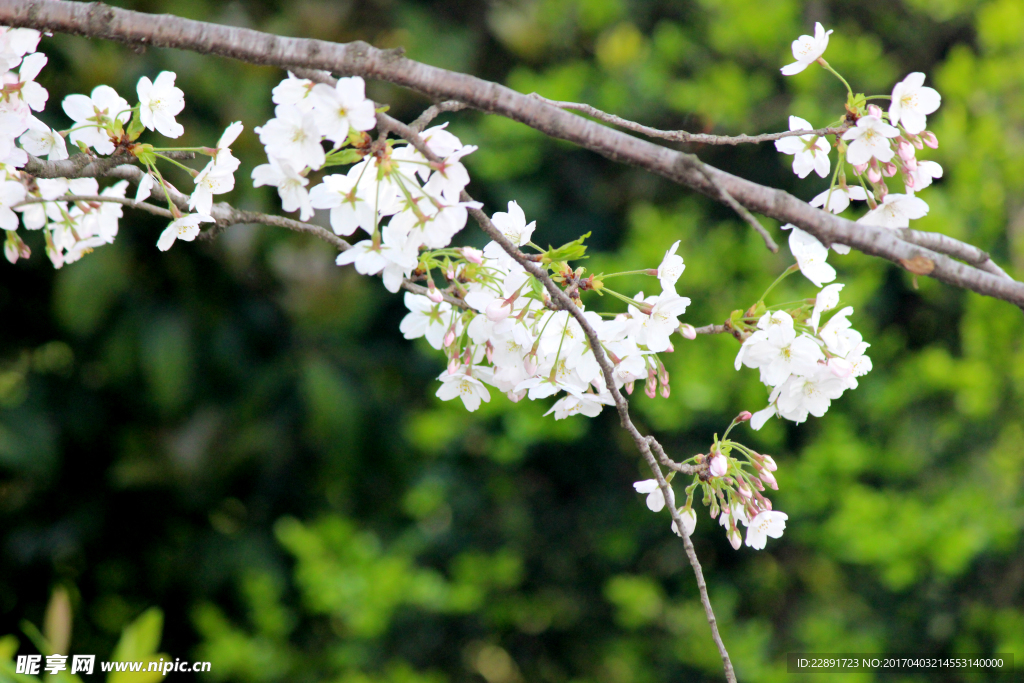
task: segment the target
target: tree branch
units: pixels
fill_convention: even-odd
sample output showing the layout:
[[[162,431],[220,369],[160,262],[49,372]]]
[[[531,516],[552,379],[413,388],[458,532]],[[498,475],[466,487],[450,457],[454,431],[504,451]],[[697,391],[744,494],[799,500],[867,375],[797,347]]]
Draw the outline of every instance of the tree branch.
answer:
[[[215,25],[166,15],[151,15],[108,7],[100,3],[81,3],[62,0],[1,0],[0,24],[98,37],[134,45],[178,48],[235,58],[246,62],[292,69],[304,67],[383,80],[413,89],[437,100],[455,100],[482,111],[499,114],[528,125],[552,137],[570,141],[610,159],[640,167],[719,200],[721,196],[716,184],[749,210],[798,226],[827,245],[835,241],[915,270],[946,283],[1024,306],[1024,284],[955,261],[937,252],[906,242],[889,230],[854,223],[811,207],[788,193],[754,183],[710,167],[714,183],[679,151],[662,147],[580,117],[538,99],[482,79],[426,65],[403,57],[401,50],[380,50],[360,41],[341,45],[313,39],[288,38],[241,28]]]
[[[618,126],[646,136],[685,143],[716,145],[735,145],[747,143],[761,143],[794,136],[813,135],[842,135],[850,126],[830,127],[812,130],[800,130],[751,136],[744,134],[736,136],[724,136],[705,134],[695,134],[680,130],[668,131],[653,128],[601,111],[588,104],[551,100],[534,92],[529,96],[548,104],[566,110],[578,111],[605,123]]]

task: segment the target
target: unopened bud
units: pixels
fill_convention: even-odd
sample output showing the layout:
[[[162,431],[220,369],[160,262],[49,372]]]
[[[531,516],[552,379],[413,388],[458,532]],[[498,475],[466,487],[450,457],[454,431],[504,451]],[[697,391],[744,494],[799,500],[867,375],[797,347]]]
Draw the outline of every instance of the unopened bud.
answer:
[[[867,172],[867,178],[871,183],[876,184],[880,182],[882,177],[881,173],[877,169],[873,168],[869,168]]]
[[[530,353],[524,359],[524,370],[526,371],[527,375],[531,377],[535,375],[538,369],[537,357],[535,353]]]
[[[527,393],[527,389],[525,389],[518,392],[510,390],[506,394],[509,400],[514,403],[517,403],[524,398]]]
[[[762,469],[759,473],[759,477],[770,487],[774,490],[778,490],[778,486],[777,482],[771,472],[766,469]]]
[[[854,165],[854,170],[856,175],[863,175],[869,165],[866,163]]]
[[[651,381],[653,380],[649,377],[645,384],[645,393],[648,397],[652,399],[656,398],[657,394],[657,384],[656,380]]]
[[[670,386],[666,384],[661,387],[660,393],[662,397],[667,399],[670,395]]]
[[[770,455],[761,455],[762,463],[764,465],[765,469],[772,472],[777,470],[777,465],[774,460]]]
[[[455,339],[455,330],[453,325],[447,331],[443,340],[443,344],[446,348],[451,346]]]
[[[737,491],[743,498],[748,499],[751,497],[751,490],[746,485],[741,483],[737,487]]]
[[[757,496],[757,492],[765,490],[763,484],[757,479],[751,479],[752,485],[756,490],[754,495]]]
[[[886,184],[883,182],[879,183],[877,188],[878,196],[879,201],[882,201],[889,194],[889,190]]]
[[[443,295],[431,282],[431,285],[428,289],[427,297],[434,303],[441,303],[443,300]]]
[[[918,163],[916,158],[912,158],[904,161],[904,172],[912,172],[918,169]]]
[[[470,247],[464,247],[460,250],[463,256],[467,261],[477,264],[481,264],[483,259],[483,253],[481,250]]]
[[[727,538],[734,550],[738,550],[740,548],[742,540],[740,532],[734,527],[731,527],[727,533]]]
[[[488,361],[493,364],[494,362],[493,358],[494,350],[493,346],[489,340],[488,340],[485,346],[485,355]]]
[[[876,104],[871,104],[867,106],[868,115],[873,116],[880,119],[882,118],[882,110]]]
[[[736,417],[736,422],[744,422],[748,421],[752,418],[752,414],[748,411],[743,411]]]
[[[626,391],[628,395],[632,395],[633,392],[635,387],[635,381],[631,381],[626,383],[625,384]]]
[[[894,163],[889,162],[884,164],[882,168],[882,172],[883,176],[888,177],[893,177],[897,173],[899,169]],[[906,162],[908,166],[912,163],[916,164],[916,160],[912,158]]]
[[[720,453],[712,457],[709,464],[709,472],[711,476],[718,477],[724,476],[728,469],[728,461],[726,457]]]
[[[915,158],[915,154],[916,150],[911,142],[904,141],[899,143],[898,148],[898,153],[901,159],[905,161],[909,159]]]
[[[461,366],[461,361],[458,355],[452,357],[449,361],[447,368],[450,375],[453,375],[457,373]]]
[[[697,335],[696,330],[692,324],[686,323],[681,323],[679,330],[683,337],[689,340],[695,340]]]
[[[930,149],[938,149],[938,141],[935,135],[930,131],[924,131],[920,136],[923,141],[923,144],[927,145]]]

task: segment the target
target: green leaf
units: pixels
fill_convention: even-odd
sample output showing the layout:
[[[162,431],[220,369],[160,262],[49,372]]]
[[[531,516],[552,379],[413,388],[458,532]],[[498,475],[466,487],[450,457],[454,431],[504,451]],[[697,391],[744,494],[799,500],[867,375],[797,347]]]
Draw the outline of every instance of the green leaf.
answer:
[[[140,119],[139,109],[134,109],[131,121],[127,130],[127,135],[131,141],[136,141],[145,129],[145,128]]]
[[[543,255],[542,262],[546,264],[555,262],[577,260],[585,258],[586,247],[583,243],[585,239],[589,237],[591,233],[587,232],[575,240],[567,243],[557,248],[551,248]]]

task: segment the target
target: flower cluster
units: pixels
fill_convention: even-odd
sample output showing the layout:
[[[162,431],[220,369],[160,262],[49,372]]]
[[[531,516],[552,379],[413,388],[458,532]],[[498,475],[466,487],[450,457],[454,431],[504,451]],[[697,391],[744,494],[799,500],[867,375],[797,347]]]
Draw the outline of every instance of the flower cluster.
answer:
[[[449,283],[447,289],[458,294],[466,308],[451,306],[432,285],[430,297],[407,293],[405,299],[410,312],[402,322],[402,331],[406,338],[425,336],[430,344],[446,353],[449,367],[438,377],[442,384],[436,395],[446,401],[459,397],[470,411],[491,398],[488,385],[506,394],[511,401],[544,399],[562,394],[547,413],[560,420],[579,413],[593,418],[614,401],[593,351],[594,342],[567,310],[554,310],[540,283],[493,241],[480,252],[467,248],[460,249],[461,263],[450,262],[451,255],[428,254],[423,266],[427,272],[436,265]],[[592,310],[583,314],[614,367],[615,386],[631,393],[637,380],[643,380],[649,397],[670,395],[669,376],[657,354],[673,350],[670,335],[680,329],[679,319],[690,300],[677,294],[674,287],[683,270],[682,258],[677,255],[678,241],[668,252],[658,270],[642,271],[659,277],[663,289],[659,295],[627,297],[628,311],[606,320]],[[527,222],[520,206],[510,201],[507,212],[494,213],[492,221],[513,244],[522,247],[529,245],[536,224]],[[555,278],[567,285],[611,293],[600,277],[581,278],[582,272],[554,262]]]
[[[769,406],[753,415],[751,425],[756,431],[774,414],[801,424],[810,414],[820,418],[829,408],[832,400],[840,397],[845,390],[857,388],[858,378],[871,370],[871,359],[864,353],[869,346],[858,332],[851,327],[848,317],[853,311],[853,307],[845,307],[820,326],[821,316],[838,305],[841,283],[823,288],[816,297],[813,310],[807,319],[807,306],[799,310],[803,313],[799,321],[785,311],[765,312],[757,322],[757,329],[745,340],[736,357],[735,366],[737,370],[743,365],[759,370],[761,382],[771,389]]]
[[[166,251],[176,239],[193,240],[199,233],[198,223],[212,221],[212,196],[231,191],[239,161],[232,156],[229,147],[243,129],[238,121],[230,126],[215,148],[191,148],[187,150],[213,157],[201,173],[184,167],[195,179],[196,188],[188,200],[188,207],[197,212],[183,215],[167,194],[172,189],[155,167],[158,159],[182,166],[152,145],[135,142],[144,130],[156,131],[168,138],[179,138],[185,130],[175,117],[185,108],[184,93],[175,86],[176,74],[164,71],[154,81],[144,76],[137,83],[138,105],[132,106],[110,86],[98,85],[89,95],[73,94],[63,99],[62,110],[74,123],[67,131],[55,131],[33,115],[44,110],[49,94],[35,79],[47,61],[46,55],[34,51],[40,40],[39,31],[0,27],[0,68],[5,69],[0,107],[0,225],[6,232],[5,255],[12,263],[31,254],[30,249],[16,232],[19,226],[17,211],[26,230],[43,230],[47,255],[56,268],[77,260],[97,247],[111,243],[117,234],[128,182],[121,181],[101,191],[95,179],[37,179],[19,170],[28,163],[29,154],[55,161],[69,159],[67,141],[89,156],[134,155],[147,169],[134,200],[144,202],[158,186],[174,219],[158,240],[158,248]]]
[[[681,531],[673,521],[672,530],[679,535],[691,535],[696,527],[697,517],[693,507],[694,494],[699,487],[712,520],[717,517],[733,549],[738,549],[743,541],[740,526],[746,527],[745,544],[753,549],[765,549],[767,537],[778,538],[782,536],[788,515],[773,509],[771,501],[763,494],[765,487],[778,490],[778,483],[773,473],[778,469],[772,456],[760,454],[737,442],[726,438],[733,427],[752,418],[749,412],[743,412],[733,421],[722,440],[716,439],[708,454],[699,454],[688,460],[702,469],[685,489],[686,501],[677,511],[685,527]],[[657,480],[651,479],[635,482],[633,487],[638,493],[647,494],[646,505],[652,512],[660,512],[667,505],[676,508],[676,501],[672,481],[676,472],[671,472],[668,478],[668,501]]]
[[[823,58],[830,32],[817,23],[814,37],[803,35],[791,46],[796,62],[782,68],[783,75],[794,75],[816,62],[840,79],[848,90],[846,113],[828,127],[840,127],[833,145],[825,137],[812,133],[778,139],[775,144],[778,151],[793,156],[793,171],[803,179],[813,170],[824,179],[832,168],[829,155],[834,145],[839,154],[829,188],[810,201],[811,205],[839,214],[848,209],[852,201],[865,201],[869,210],[857,220],[861,224],[893,229],[908,228],[910,221],[926,216],[930,207],[914,193],[926,188],[944,173],[942,167],[934,161],[917,159],[916,152],[926,147],[937,148],[937,137],[926,129],[927,117],[938,109],[942,98],[937,91],[924,85],[925,75],[919,72],[911,73],[895,85],[890,95],[867,96],[855,93],[843,78]],[[812,236],[793,229],[790,245],[803,273],[818,286],[835,279],[835,271],[824,262],[828,250]],[[790,131],[813,130],[813,126],[802,118],[790,116]],[[886,180],[898,176],[903,192],[891,192]],[[890,100],[887,113],[869,100]],[[836,253],[848,253],[845,245],[832,245]],[[848,179],[847,166],[853,171]]]

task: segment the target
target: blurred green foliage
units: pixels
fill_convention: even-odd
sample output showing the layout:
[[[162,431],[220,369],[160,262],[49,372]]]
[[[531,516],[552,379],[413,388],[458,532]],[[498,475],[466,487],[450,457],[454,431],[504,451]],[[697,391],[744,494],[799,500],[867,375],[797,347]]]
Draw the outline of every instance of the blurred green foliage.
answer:
[[[109,653],[125,627],[154,603],[166,612],[164,647],[171,655],[214,662],[207,680],[249,682],[431,683],[445,681],[604,683],[721,679],[720,666],[681,545],[629,485],[646,474],[613,415],[556,422],[541,415],[547,407],[494,400],[473,414],[432,397],[442,360],[422,341],[407,344],[397,332],[404,307],[375,281],[335,267],[327,246],[267,228],[234,227],[212,243],[183,244],[162,255],[153,248],[161,222],[131,213],[117,242],[54,274],[35,242],[33,261],[0,268],[0,459],[0,632],[14,632],[23,618],[40,624],[52,585],[74,585],[72,653]],[[1024,657],[1024,353],[1020,310],[905,273],[866,255],[833,256],[876,368],[819,419],[797,427],[776,421],[742,438],[779,461],[777,506],[791,515],[786,535],[761,552],[730,549],[719,526],[701,513],[695,538],[724,637],[742,682],[786,681],[785,652],[1011,652]],[[559,99],[576,100],[661,128],[729,133],[783,130],[790,112],[821,126],[842,112],[843,87],[817,67],[783,80],[791,41],[819,20],[835,30],[826,56],[860,91],[884,93],[908,71],[923,70],[944,98],[933,124],[946,177],[924,193],[932,213],[915,226],[974,242],[1024,277],[1024,7],[1019,0],[912,0],[864,3],[732,0],[305,0],[281,1],[142,0],[122,5],[293,35],[406,47],[411,57]],[[591,230],[587,266],[599,272],[653,266],[676,238],[688,266],[678,290],[694,300],[685,320],[702,326],[752,302],[790,259],[766,253],[759,238],[728,211],[636,169],[619,166],[505,119],[464,112],[444,116],[455,133],[481,149],[467,158],[475,194],[494,212],[515,198],[538,223],[537,241],[559,245]],[[279,71],[176,51],[131,52],[115,44],[59,36],[44,40],[51,104],[44,117],[57,124],[61,97],[105,82],[128,94],[139,76],[174,69],[187,98],[183,144],[209,144],[230,120],[246,123],[236,151],[246,170],[262,160],[253,127],[267,120]],[[680,457],[702,451],[739,410],[762,408],[766,394],[753,371],[733,372],[736,341],[725,336],[678,342],[667,360],[673,382],[671,399],[632,398],[637,421]],[[690,150],[728,171],[811,198],[827,182],[795,179],[785,158],[769,146]],[[369,92],[407,121],[428,104],[415,94],[375,82]],[[230,200],[243,208],[274,209],[276,197],[241,180]],[[812,285],[793,277],[778,288],[779,301],[811,296]],[[900,680],[986,680],[981,675],[946,673]],[[480,233],[468,228],[460,239],[481,246]]]

